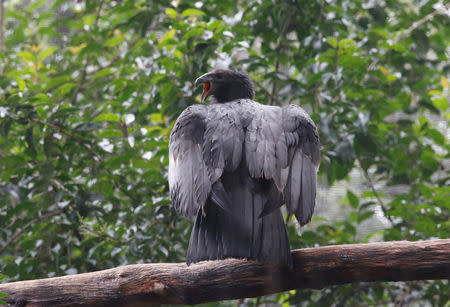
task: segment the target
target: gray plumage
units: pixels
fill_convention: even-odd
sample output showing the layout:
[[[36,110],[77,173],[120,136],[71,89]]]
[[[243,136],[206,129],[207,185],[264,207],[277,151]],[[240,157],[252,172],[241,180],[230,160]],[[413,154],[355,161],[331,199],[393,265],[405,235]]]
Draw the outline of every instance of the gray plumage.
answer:
[[[169,187],[173,205],[180,214],[189,218],[196,218],[189,245],[187,263],[232,257],[254,259],[262,261],[291,265],[290,249],[284,222],[279,208],[285,202],[289,214],[294,214],[301,226],[309,222],[314,211],[316,190],[316,174],[320,158],[320,145],[317,129],[307,113],[298,106],[292,105],[281,107],[261,105],[253,100],[253,88],[247,75],[227,70],[216,70],[199,78],[196,83],[210,82],[205,88],[202,100],[212,95],[213,105],[193,105],[184,110],[175,123],[170,137],[169,150]],[[233,101],[223,101],[232,97]]]

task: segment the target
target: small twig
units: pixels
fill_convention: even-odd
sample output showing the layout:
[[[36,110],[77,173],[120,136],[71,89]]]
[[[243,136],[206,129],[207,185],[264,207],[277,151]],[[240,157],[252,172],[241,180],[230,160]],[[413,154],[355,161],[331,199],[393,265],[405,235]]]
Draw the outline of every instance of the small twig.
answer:
[[[99,238],[108,239],[113,242],[124,245],[125,244],[129,243],[131,241],[131,237],[129,240],[123,240],[119,238],[116,238],[106,232],[102,232],[89,229],[85,227],[82,227],[80,232],[89,235],[90,235],[95,238]]]
[[[336,37],[336,48],[334,48],[335,50],[335,58],[334,65],[335,73],[337,74],[339,62],[339,39],[340,38]]]
[[[445,9],[446,10],[450,9],[450,3],[447,3],[447,4],[434,10],[434,11],[428,14],[422,18],[417,21],[413,22],[409,28],[408,28],[396,37],[395,41],[397,42],[409,36],[410,36],[411,32],[432,19],[437,15],[441,13],[445,13]]]
[[[128,128],[126,122],[125,122],[121,120],[120,121],[117,125],[118,125],[118,129],[122,132],[123,136],[123,138],[128,139],[129,135],[128,132]]]
[[[4,228],[7,229],[8,229],[13,226],[18,219],[17,215],[16,215],[12,217],[9,224]]]
[[[450,9],[450,3],[448,3],[444,6],[443,10],[441,6],[417,21],[413,22],[410,27],[409,27],[396,37],[393,40],[393,42],[397,42],[409,36],[416,29],[425,23],[431,20],[437,15],[441,13],[445,13],[445,9],[446,10]],[[380,62],[376,59],[370,63],[368,67],[368,70],[374,70],[377,66],[378,62]]]
[[[365,177],[371,189],[381,208],[385,217],[393,224],[394,224],[392,217],[387,214],[388,209],[386,208],[384,203],[380,197],[378,193],[368,172],[368,170],[363,167],[362,167],[361,163],[357,157],[357,160],[361,169],[363,170],[364,177]]]
[[[86,77],[87,66],[88,66],[89,61],[88,59],[83,67],[81,75],[78,83],[74,94],[71,103],[74,104],[75,104],[76,101],[79,93],[80,92],[83,85],[83,83]]]
[[[81,75],[71,102],[73,104],[75,104],[77,99],[78,95],[83,87],[83,84],[86,78],[87,72],[87,66],[89,65],[90,61],[90,57],[89,54],[84,65],[82,69]],[[96,13],[96,17],[94,22],[93,24],[93,28],[95,28],[98,26],[98,22],[100,17],[101,10],[104,3],[104,0],[102,0],[99,5]]]
[[[320,88],[317,84],[317,82],[315,82],[314,91],[314,100],[315,102],[314,106],[318,105],[319,107],[323,105],[323,100],[321,94]],[[317,110],[317,108],[315,108],[314,111],[315,113]]]
[[[278,99],[278,98],[272,95],[263,84],[262,85],[259,81],[253,80],[254,84],[255,84],[265,92],[271,99],[271,100],[275,101],[279,106],[284,105]]]
[[[102,0],[99,5],[97,9],[95,21],[94,20],[93,26],[96,27],[98,26],[98,22],[100,17],[101,10],[105,1],[106,0]]]
[[[53,179],[48,180],[52,183],[52,184],[61,190],[65,192],[69,195],[73,196],[73,193],[66,188],[59,180],[53,178]]]
[[[25,231],[27,229],[37,222],[41,222],[51,217],[59,214],[63,212],[63,211],[64,210],[60,209],[55,211],[49,212],[45,214],[38,218],[35,218],[30,221],[26,224],[20,229],[6,242],[4,246],[0,247],[0,254],[11,244],[17,241],[20,237]]]
[[[395,303],[394,307],[395,306],[398,307],[405,306],[408,300],[407,298],[411,292],[411,288],[410,287],[406,285],[406,287],[402,289],[403,291],[398,294],[394,301]]]
[[[74,139],[82,146],[87,149],[90,153],[101,161],[104,159],[87,144],[85,143],[75,135],[68,131],[63,127],[57,125],[53,123],[34,118],[32,121],[48,126],[70,137],[70,138]]]
[[[274,103],[274,99],[276,92],[277,86],[277,82],[276,78],[273,82],[272,87],[272,94],[270,96],[270,105],[273,105]],[[279,67],[279,62],[280,61],[276,60],[275,65],[275,78],[278,71]]]

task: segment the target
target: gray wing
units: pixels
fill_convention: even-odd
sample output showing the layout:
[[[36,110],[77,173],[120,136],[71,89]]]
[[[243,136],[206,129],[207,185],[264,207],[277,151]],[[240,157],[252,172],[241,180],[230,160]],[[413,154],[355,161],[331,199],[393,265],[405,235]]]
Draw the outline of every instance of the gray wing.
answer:
[[[206,128],[206,123],[207,111],[205,107],[195,105],[184,110],[177,120],[171,132],[169,146],[169,164],[168,179],[171,199],[176,210],[182,215],[190,218],[195,217],[199,208],[204,204],[211,189],[211,182],[208,176],[208,168],[202,158],[202,151],[203,135]]]
[[[306,224],[311,218],[315,205],[316,183],[316,175],[320,159],[320,144],[316,126],[307,113],[300,106],[290,105],[282,108],[255,104],[252,119],[246,130],[245,142],[246,160],[250,175],[254,178],[272,179],[278,191],[282,194],[288,209],[289,214],[294,214],[301,225]],[[268,214],[278,207],[278,203],[268,203],[264,209],[262,215]]]
[[[224,169],[229,170],[235,170],[240,163],[242,152],[243,131],[237,112],[233,107],[221,105],[193,105],[184,110],[177,120],[172,130],[169,145],[169,186],[171,199],[176,210],[184,216],[191,218],[195,217],[199,209],[203,208],[208,197],[226,210],[228,200],[222,186],[220,179]]]
[[[289,171],[285,187],[283,193],[285,199],[289,214],[294,214],[301,226],[309,222],[313,213],[315,205],[317,171],[320,161],[320,143],[317,129],[314,123],[306,112],[298,106],[294,105],[289,105],[282,108],[282,128],[288,149],[289,165]]]
[[[246,160],[248,169],[252,178],[259,178],[274,179],[277,185],[281,186],[280,177],[280,170],[287,167],[287,149],[285,140],[281,136],[282,132],[281,115],[282,117],[281,108],[277,107],[258,104],[254,104],[251,121],[247,127],[246,131],[245,142]]]

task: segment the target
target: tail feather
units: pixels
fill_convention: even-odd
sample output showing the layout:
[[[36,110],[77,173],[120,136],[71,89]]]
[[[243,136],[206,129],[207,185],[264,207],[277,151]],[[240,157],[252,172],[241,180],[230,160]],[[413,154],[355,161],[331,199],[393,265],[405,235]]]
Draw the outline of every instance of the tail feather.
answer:
[[[207,260],[231,258],[241,258],[254,259],[264,262],[277,263],[291,266],[292,262],[287,234],[283,218],[278,203],[281,200],[268,198],[269,193],[263,189],[255,189],[255,182],[250,184],[247,179],[232,173],[224,175],[222,179],[223,186],[230,199],[225,208],[210,198],[207,202],[204,214],[199,210],[191,236],[187,258],[187,264]],[[268,206],[272,208],[271,212],[263,214],[263,209]],[[269,202],[278,202],[273,205]]]

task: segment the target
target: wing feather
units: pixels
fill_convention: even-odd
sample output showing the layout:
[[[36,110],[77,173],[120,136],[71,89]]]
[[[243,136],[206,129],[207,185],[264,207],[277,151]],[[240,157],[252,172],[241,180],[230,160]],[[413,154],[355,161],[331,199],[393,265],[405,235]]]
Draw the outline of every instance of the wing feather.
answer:
[[[199,209],[203,208],[209,196],[214,202],[225,210],[229,202],[221,184],[216,185],[211,198],[211,194],[214,184],[219,182],[224,170],[232,171],[238,167],[242,158],[243,130],[238,110],[238,104],[232,103],[227,104],[201,105],[194,105],[187,108],[178,118],[172,130],[169,145],[169,186],[171,198],[174,206],[179,213],[186,217],[193,218],[197,215]]]
[[[245,153],[247,165],[250,175],[254,178],[272,179],[278,190],[283,196],[290,214],[295,214],[300,224],[304,225],[310,220],[315,206],[316,182],[316,174],[320,158],[320,144],[316,126],[306,112],[298,106],[290,105],[281,108],[277,107],[254,104],[253,117],[246,130],[245,143]],[[274,206],[263,209],[263,215],[270,213],[278,207]]]
[[[277,174],[277,144],[282,133],[281,126],[281,109],[277,107],[254,104],[253,117],[246,131],[245,145],[247,166],[250,174],[253,178],[258,178],[273,179]],[[281,148],[283,144],[280,144]]]
[[[170,193],[174,207],[184,216],[191,218],[195,217],[199,208],[203,206],[208,196],[211,186],[211,182],[208,175],[208,168],[202,158],[202,151],[203,135],[206,125],[205,121],[207,113],[205,108],[201,106],[191,106],[182,113],[176,122],[171,133],[169,145],[169,185]]]
[[[315,206],[317,170],[320,162],[320,142],[316,126],[307,113],[301,107],[294,105],[290,105],[282,108],[282,116],[283,130],[286,135],[289,155],[291,158],[289,169],[290,169],[284,194],[289,213],[295,215],[299,223],[303,225],[309,222],[312,216]]]

